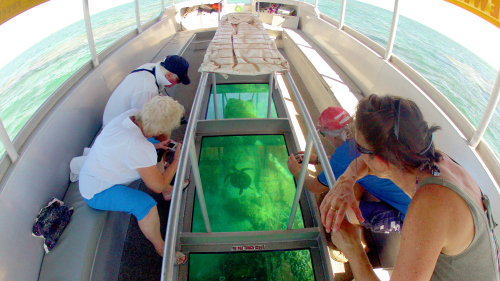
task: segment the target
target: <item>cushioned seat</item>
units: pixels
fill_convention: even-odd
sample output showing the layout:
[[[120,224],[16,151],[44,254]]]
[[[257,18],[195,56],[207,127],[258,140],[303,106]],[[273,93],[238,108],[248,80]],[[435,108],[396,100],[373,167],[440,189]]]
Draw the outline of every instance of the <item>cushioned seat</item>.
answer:
[[[97,246],[105,223],[108,212],[95,210],[89,207],[80,194],[78,184],[78,182],[71,183],[63,200],[67,206],[74,208],[74,213],[69,224],[64,231],[56,245],[49,253],[44,256],[40,273],[39,280],[90,280],[91,273]]]

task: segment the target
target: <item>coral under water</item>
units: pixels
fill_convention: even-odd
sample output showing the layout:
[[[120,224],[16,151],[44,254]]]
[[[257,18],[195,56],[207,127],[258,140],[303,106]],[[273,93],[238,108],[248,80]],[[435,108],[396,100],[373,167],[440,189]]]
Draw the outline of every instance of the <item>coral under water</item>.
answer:
[[[188,280],[212,280],[216,281],[223,280],[263,280],[290,281],[315,280],[309,250],[295,250],[292,251],[254,252],[211,254],[190,254],[189,275]]]
[[[202,141],[199,166],[203,190],[212,231],[217,232],[279,230],[286,229],[294,198],[296,189],[293,177],[286,167],[287,151],[283,135],[253,135],[249,136],[236,136],[204,137]],[[206,232],[197,198],[194,206],[193,227],[192,232]],[[293,225],[295,229],[304,227],[300,206],[297,211]]]

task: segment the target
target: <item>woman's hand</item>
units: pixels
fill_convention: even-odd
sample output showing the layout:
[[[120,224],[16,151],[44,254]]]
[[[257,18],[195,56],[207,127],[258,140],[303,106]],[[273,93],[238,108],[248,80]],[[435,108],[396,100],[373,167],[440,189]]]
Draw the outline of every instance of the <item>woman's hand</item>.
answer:
[[[332,242],[340,251],[346,255],[348,255],[353,252],[359,252],[360,250],[364,251],[363,246],[361,242],[361,228],[355,226],[349,222],[345,219],[343,219],[340,227],[339,231],[331,233],[331,238]]]
[[[322,222],[328,234],[331,230],[334,232],[338,231],[348,209],[351,208],[360,222],[364,221],[356,200],[354,190],[353,188],[357,180],[363,177],[367,174],[367,167],[363,160],[359,159],[352,161],[344,174],[338,178],[334,185],[327,194],[320,205],[320,209]]]
[[[172,141],[174,140],[168,139],[166,140],[162,141],[158,143],[154,144],[156,150],[161,149],[168,150],[168,146],[167,145]]]

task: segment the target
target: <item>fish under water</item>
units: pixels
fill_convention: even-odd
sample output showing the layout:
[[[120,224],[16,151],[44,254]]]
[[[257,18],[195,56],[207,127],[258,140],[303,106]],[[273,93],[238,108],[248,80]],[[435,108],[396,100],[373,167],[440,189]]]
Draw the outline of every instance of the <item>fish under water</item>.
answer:
[[[241,170],[237,169],[233,166],[232,168],[232,172],[226,175],[224,182],[225,183],[229,179],[232,186],[233,186],[240,189],[239,195],[241,195],[242,194],[244,189],[248,188],[252,182],[252,178],[244,171],[249,170],[253,170],[250,168],[242,168]]]

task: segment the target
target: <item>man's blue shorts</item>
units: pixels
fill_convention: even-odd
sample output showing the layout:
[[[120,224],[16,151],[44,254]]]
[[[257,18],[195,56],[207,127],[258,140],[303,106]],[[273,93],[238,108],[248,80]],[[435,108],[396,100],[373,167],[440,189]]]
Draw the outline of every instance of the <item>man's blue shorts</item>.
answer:
[[[157,203],[152,197],[144,192],[122,185],[116,185],[96,194],[90,200],[83,198],[92,208],[100,210],[125,212],[129,214],[133,214],[137,219],[138,221],[142,220]]]
[[[389,233],[393,232],[400,233],[402,229],[403,222],[401,218],[401,212],[389,205],[384,202],[380,202],[360,201],[359,207],[361,211],[362,215],[365,220],[361,225],[372,230],[374,232],[385,233]]]

